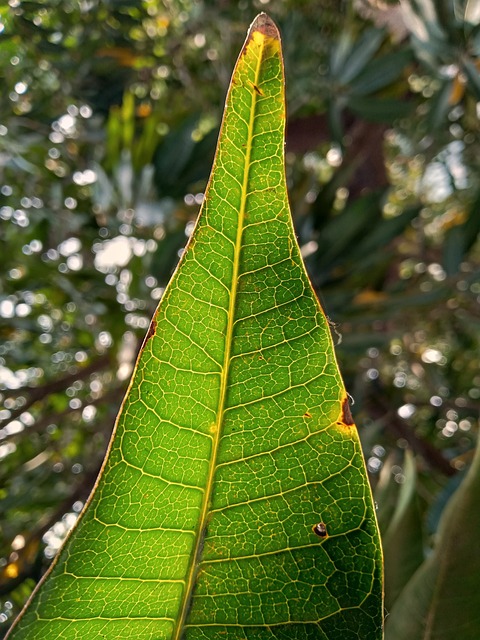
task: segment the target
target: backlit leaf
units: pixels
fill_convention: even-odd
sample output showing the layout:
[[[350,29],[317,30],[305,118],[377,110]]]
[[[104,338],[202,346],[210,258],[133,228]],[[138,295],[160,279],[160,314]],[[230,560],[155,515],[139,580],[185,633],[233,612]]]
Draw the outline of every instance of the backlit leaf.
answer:
[[[11,640],[106,639],[118,640],[315,638],[320,640],[377,639],[382,636],[381,555],[373,507],[357,433],[350,415],[347,396],[338,370],[328,324],[308,281],[293,231],[285,186],[284,149],[285,116],[282,56],[277,28],[263,13],[253,23],[235,69],[228,96],[214,167],[196,229],[150,327],[119,417],[105,463],[91,499],[47,577],[12,631]]]

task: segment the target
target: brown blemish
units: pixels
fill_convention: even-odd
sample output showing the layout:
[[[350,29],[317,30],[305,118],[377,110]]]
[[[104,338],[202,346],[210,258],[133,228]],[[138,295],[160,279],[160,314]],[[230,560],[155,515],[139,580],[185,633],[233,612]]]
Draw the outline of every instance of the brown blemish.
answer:
[[[264,94],[263,92],[256,84],[252,83],[253,88],[256,93],[261,96],[265,95]]]
[[[309,418],[311,418],[312,417],[310,413],[309,412],[305,412],[304,415],[304,417]]]
[[[141,350],[145,348],[146,344],[151,337],[155,335],[157,323],[156,320],[152,320],[150,324],[149,328],[143,342]]]
[[[251,25],[249,33],[254,33],[252,32],[257,31],[270,38],[279,39],[279,34],[278,29],[273,21],[267,14],[262,12],[255,19]]]
[[[346,425],[346,426],[350,426],[354,425],[354,423],[350,409],[348,396],[343,400],[342,407],[342,415],[341,419],[342,423]]]
[[[242,50],[241,55],[245,53],[247,46],[254,37],[253,33],[258,33],[267,38],[279,41],[280,37],[278,29],[272,19],[266,13],[260,13],[252,23],[249,29],[244,47]]]

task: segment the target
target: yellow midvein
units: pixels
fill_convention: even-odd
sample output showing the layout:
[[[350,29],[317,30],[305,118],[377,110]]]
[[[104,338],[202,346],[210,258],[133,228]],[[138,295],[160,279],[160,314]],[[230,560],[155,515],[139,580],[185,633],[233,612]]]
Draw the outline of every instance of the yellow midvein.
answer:
[[[196,538],[184,594],[181,611],[174,634],[174,640],[180,640],[185,625],[196,576],[196,571],[201,550],[201,543],[210,505],[219,446],[221,436],[225,410],[229,373],[238,282],[239,266],[247,198],[247,193],[250,169],[250,161],[252,148],[253,130],[257,100],[257,93],[252,90],[252,100],[248,128],[248,136],[245,155],[245,167],[241,192],[240,208],[238,214],[238,223],[234,254],[232,284],[230,296],[225,344],[224,360],[222,370],[217,418],[215,435],[213,441],[211,462],[199,522]],[[248,47],[251,42],[259,43],[258,35],[261,35],[261,44],[259,48],[254,85],[257,86],[263,55],[266,37],[262,34],[255,32],[257,38],[250,40],[244,47]],[[239,60],[238,67],[242,63],[242,59],[246,52],[242,51]],[[234,78],[237,70],[235,69]]]

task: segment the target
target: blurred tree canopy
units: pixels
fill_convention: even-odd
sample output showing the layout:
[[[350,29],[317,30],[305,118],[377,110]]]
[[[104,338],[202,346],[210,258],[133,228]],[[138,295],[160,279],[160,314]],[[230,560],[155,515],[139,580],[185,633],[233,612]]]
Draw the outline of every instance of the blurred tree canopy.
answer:
[[[387,561],[387,608],[420,563],[435,534],[443,506],[464,477],[477,438],[480,391],[480,245],[480,10],[477,2],[462,0],[417,1],[251,0],[211,3],[198,0],[12,0],[0,3],[0,199],[1,239],[0,336],[0,638],[50,562],[82,507],[95,481],[141,340],[194,224],[211,166],[228,81],[247,26],[259,10],[267,10],[280,26],[285,50],[288,104],[287,175],[298,237],[309,272],[338,336],[337,351],[344,377],[355,401],[353,408],[377,499]],[[400,578],[387,540],[401,544],[387,528],[407,485],[416,537],[407,575]]]

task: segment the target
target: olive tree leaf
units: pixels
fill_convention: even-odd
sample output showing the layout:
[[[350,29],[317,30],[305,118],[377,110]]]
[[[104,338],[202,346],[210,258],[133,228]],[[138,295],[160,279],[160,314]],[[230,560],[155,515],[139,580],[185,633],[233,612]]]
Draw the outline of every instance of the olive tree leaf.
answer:
[[[478,578],[480,571],[480,548],[478,542],[478,533],[480,529],[480,447],[479,443],[471,466],[464,480],[447,504],[441,518],[434,551],[419,568],[405,587],[396,601],[387,619],[386,630],[386,640],[453,640],[459,638],[463,640],[476,640],[479,634],[480,624]]]
[[[417,501],[417,474],[414,456],[408,449],[405,453],[404,466],[404,481],[400,486],[397,503],[389,525],[383,538],[383,546],[385,573],[385,604],[387,611],[398,596],[402,589],[422,562],[424,558],[421,516]],[[395,482],[392,474],[390,474],[391,482]]]
[[[305,272],[293,230],[285,184],[284,155],[285,112],[283,66],[278,30],[266,14],[260,14],[252,25],[234,71],[228,95],[214,166],[196,228],[151,324],[116,425],[106,459],[92,496],[54,565],[11,631],[10,640],[97,639],[132,640],[232,638],[317,638],[321,640],[378,639],[382,634],[381,554],[374,510],[357,433],[350,414],[348,399],[337,366],[329,326]]]

